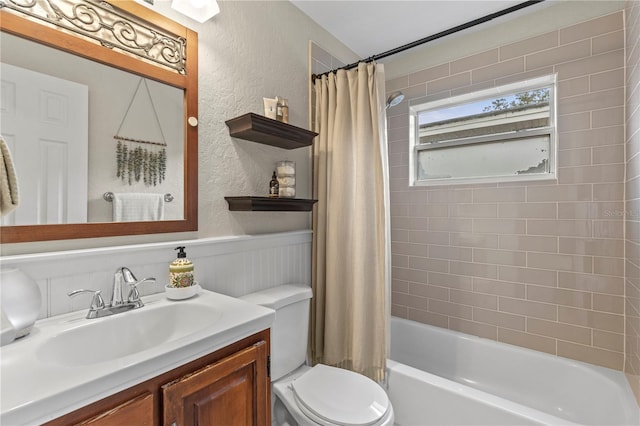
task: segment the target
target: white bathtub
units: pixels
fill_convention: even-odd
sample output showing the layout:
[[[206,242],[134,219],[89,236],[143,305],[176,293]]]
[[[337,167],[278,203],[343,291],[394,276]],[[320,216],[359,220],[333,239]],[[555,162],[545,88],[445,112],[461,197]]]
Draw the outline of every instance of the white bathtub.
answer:
[[[640,412],[624,374],[621,372],[464,334],[394,317],[391,321],[391,358],[389,362],[388,393],[394,408],[397,425],[522,425],[526,424],[640,425]]]

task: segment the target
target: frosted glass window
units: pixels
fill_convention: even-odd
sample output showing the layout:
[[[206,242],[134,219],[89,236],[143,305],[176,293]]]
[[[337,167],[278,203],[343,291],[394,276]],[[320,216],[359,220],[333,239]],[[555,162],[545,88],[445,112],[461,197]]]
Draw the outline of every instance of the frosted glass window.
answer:
[[[411,144],[411,185],[423,185],[523,180],[555,179],[555,76],[548,76],[409,107],[410,108]]]

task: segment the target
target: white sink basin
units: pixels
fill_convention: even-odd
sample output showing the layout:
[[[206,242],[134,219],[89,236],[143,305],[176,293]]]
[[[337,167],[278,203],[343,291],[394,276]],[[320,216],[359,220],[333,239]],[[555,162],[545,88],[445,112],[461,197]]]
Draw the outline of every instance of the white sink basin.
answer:
[[[203,328],[210,327],[220,318],[221,312],[212,306],[181,302],[177,303],[149,306],[107,317],[83,321],[78,325],[63,331],[44,340],[37,351],[37,356],[40,360],[57,364],[71,366],[95,364],[131,355],[198,332]]]
[[[213,292],[203,290],[196,296],[188,300],[171,301],[162,293],[143,297],[144,307],[115,315],[96,319],[86,319],[87,309],[38,321],[29,335],[2,347],[0,353],[0,373],[2,392],[0,400],[0,424],[41,424],[144,381],[213,352],[243,338],[270,327],[275,315],[274,311],[248,302]]]

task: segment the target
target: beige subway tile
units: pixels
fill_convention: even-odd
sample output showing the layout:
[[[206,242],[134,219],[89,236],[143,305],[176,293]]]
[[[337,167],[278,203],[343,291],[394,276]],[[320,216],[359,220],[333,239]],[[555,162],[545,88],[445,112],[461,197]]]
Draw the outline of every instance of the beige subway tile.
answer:
[[[560,44],[565,44],[574,42],[578,40],[586,39],[621,29],[623,25],[623,17],[622,12],[615,12],[615,13],[600,17],[570,26],[559,30],[559,36]]]
[[[469,203],[473,202],[473,189],[439,189],[435,190],[428,191],[428,203]]]
[[[620,87],[624,87],[624,68],[616,69],[595,74],[589,76],[590,82],[590,91],[594,92],[604,90]]]
[[[503,218],[551,218],[555,219],[557,216],[557,203],[533,203],[529,202],[527,203],[500,203],[498,206],[498,217]]]
[[[409,204],[407,210],[408,216],[415,217],[448,217],[448,206],[443,204]]]
[[[409,80],[407,74],[396,78],[385,81],[385,89],[387,92],[389,94],[395,91],[403,89],[409,86]]]
[[[592,127],[595,128],[612,127],[610,126],[624,125],[625,121],[625,112],[623,106],[622,106],[612,108],[602,109],[592,111]]]
[[[598,183],[593,185],[593,201],[620,201],[624,199],[624,185],[619,183],[604,183],[602,184]]]
[[[451,96],[455,96],[469,93],[476,92],[482,90],[494,88],[497,85],[495,81],[491,80],[483,82],[477,83],[450,90]]]
[[[487,233],[510,234],[524,234],[526,231],[526,221],[523,219],[473,219],[473,232],[478,233]]]
[[[527,235],[534,235],[566,236],[591,237],[591,220],[570,220],[532,219],[527,219]]]
[[[545,320],[543,319],[527,318],[526,331],[533,334],[584,344],[591,344],[591,331],[589,328],[572,325],[559,322]]]
[[[520,73],[512,74],[505,77],[500,77],[495,79],[495,84],[496,86],[525,81],[526,80],[550,75],[554,73],[554,69],[552,65],[548,67],[540,68],[534,70],[530,70]]]
[[[473,248],[473,262],[501,265],[520,266],[526,266],[526,253],[521,251],[505,250],[495,250],[491,249]]]
[[[472,277],[466,276],[447,274],[445,273],[429,272],[428,277],[428,284],[436,286],[466,290],[472,290]]]
[[[427,284],[427,271],[410,269],[406,268],[392,267],[392,279],[423,283]]]
[[[428,271],[439,272],[448,272],[449,266],[448,261],[444,260],[437,259],[433,259],[422,257],[417,257],[409,256],[409,268],[412,269]]]
[[[391,315],[396,317],[403,318],[407,318],[407,307],[398,305],[392,303],[391,306]]]
[[[473,202],[476,203],[501,202],[524,202],[526,198],[526,187],[502,187],[500,188],[477,188],[473,190]]]
[[[632,191],[628,191],[628,195],[627,199],[636,198],[638,194],[638,187],[636,178],[640,175],[640,155],[637,155],[631,158],[630,158],[626,165],[627,169],[627,180],[632,182],[628,182],[634,186]]]
[[[449,302],[432,299],[428,299],[428,311],[434,313],[445,315],[452,317],[466,319],[471,320],[473,316],[473,309],[472,307]]]
[[[591,116],[589,112],[583,112],[581,113],[569,114],[559,117],[557,126],[558,132],[562,133],[565,132],[572,132],[579,131],[591,128]],[[566,149],[560,145],[562,148],[560,149]]]
[[[571,44],[557,47],[534,53],[527,55],[525,58],[526,69],[529,70],[535,69],[551,65],[554,65],[588,57],[591,53],[591,45],[590,40],[582,40]]]
[[[429,218],[429,225],[428,230],[433,231],[440,231],[463,232],[471,232],[472,230],[473,220],[469,218]]]
[[[392,280],[392,292],[404,293],[408,293],[409,285],[410,284],[406,281],[400,280],[393,279],[395,280]]]
[[[531,236],[509,235],[499,235],[499,245],[500,249],[529,251],[550,252],[558,252],[558,238],[553,236]]]
[[[407,218],[406,219],[407,225],[407,229],[411,231],[420,230],[428,230],[429,226],[429,219],[427,218],[423,218],[409,217]]]
[[[601,311],[618,314],[624,314],[624,310],[625,300],[623,296],[617,296],[611,295],[594,293],[593,296],[593,309],[597,311]]]
[[[484,67],[475,69],[471,73],[471,77],[474,84],[477,83],[523,72],[525,71],[525,62],[524,57],[518,57]]]
[[[449,290],[448,288],[433,286],[417,283],[409,283],[408,290],[408,294],[422,297],[427,298],[431,298],[449,301]]]
[[[484,338],[490,339],[495,341],[497,338],[497,327],[491,325],[479,323],[473,321],[469,321],[462,319],[454,318],[450,318],[449,323],[449,328],[460,332]]]
[[[504,60],[552,48],[558,46],[558,31],[551,31],[553,32],[546,33],[539,36],[531,37],[524,40],[502,46],[500,49],[500,59]]]
[[[450,62],[450,70],[451,74],[455,74],[492,64],[498,62],[498,49],[493,49]]]
[[[478,278],[473,278],[473,291],[479,293],[484,293],[499,296],[504,296],[518,298],[524,298],[526,294],[526,287],[524,284],[512,282],[493,280]]]
[[[536,284],[545,286],[556,287],[558,282],[557,275],[557,271],[553,270],[549,270],[528,268],[524,268],[505,266],[499,266],[499,279],[502,280],[515,282]]]
[[[618,239],[602,239],[580,238],[567,238],[561,237],[559,240],[559,253],[599,256],[608,256],[621,257],[624,253],[624,248],[622,240]]]
[[[493,203],[487,204],[474,203],[472,204],[455,204],[449,206],[449,213],[451,217],[458,217],[481,218],[493,218],[497,217],[497,204]]]
[[[589,92],[589,76],[583,76],[575,78],[566,80],[557,83],[557,98],[561,99],[573,96],[585,94]]]
[[[498,234],[485,234],[463,233],[452,233],[449,234],[450,238],[450,244],[453,246],[486,248],[498,248]]]
[[[579,149],[562,150],[558,152],[558,166],[561,167],[579,166],[590,165],[592,161],[591,156],[593,151],[589,148],[583,148]]]
[[[556,65],[555,69],[558,75],[558,79],[561,80],[607,71],[620,68],[624,66],[624,49],[609,52],[580,59]]]
[[[624,164],[608,164],[606,165],[599,165],[575,167],[566,167],[558,169],[558,183],[562,184],[581,183],[624,182]]]
[[[473,308],[473,321],[495,325],[501,327],[523,331],[525,330],[525,317],[520,315],[515,315],[510,313],[500,312],[479,308]]]
[[[624,295],[624,281],[622,277],[618,277],[598,275],[577,273],[565,272],[558,272],[558,287],[563,288],[615,295]]]
[[[592,53],[595,54],[605,53],[605,52],[618,50],[624,47],[624,31],[620,30],[597,37],[592,38]]]
[[[449,244],[449,233],[442,231],[438,232],[426,231],[413,231],[410,233],[408,233],[407,238],[408,242],[412,243],[425,244],[440,244],[445,245]]]
[[[558,319],[560,322],[607,331],[619,333],[624,333],[624,316],[622,315],[608,313],[582,309],[568,307],[562,306],[558,306]]]
[[[598,110],[620,106],[624,104],[624,89],[622,87],[591,93],[584,94],[561,99],[558,103],[558,108],[559,120],[562,120],[562,116],[566,114],[572,114],[582,112]]]
[[[407,309],[407,318],[411,320],[435,326],[444,328],[448,328],[448,317],[446,316],[433,313],[421,310],[411,309]]]
[[[558,219],[605,219],[611,216],[614,211],[622,211],[624,207],[622,202],[562,202],[558,204]]]
[[[582,308],[587,309],[591,309],[592,305],[592,293],[588,292],[558,288],[554,288],[534,285],[527,285],[527,299],[529,300],[566,306]]]
[[[556,354],[556,340],[551,338],[544,337],[519,331],[502,328],[498,327],[498,341],[501,342],[548,353],[554,355]]]
[[[559,149],[563,150],[595,146],[600,146],[619,145],[625,143],[624,132],[624,126],[614,126],[616,127],[573,131],[560,134],[558,139],[559,145]]]
[[[624,346],[624,334],[613,333],[597,330],[593,330],[593,346],[604,349],[619,352],[623,352]]]
[[[405,268],[408,267],[408,256],[404,255],[396,255],[392,253],[392,266],[397,267],[401,267]]]
[[[407,113],[391,116],[387,119],[387,129],[392,129],[402,127],[406,127],[408,122],[409,122],[409,116],[408,111]]]
[[[604,257],[593,257],[594,267],[594,273],[602,275],[623,276],[624,274],[624,258]]]
[[[542,303],[534,301],[511,298],[504,297],[500,297],[498,302],[499,310],[500,312],[504,312],[521,315],[528,317],[530,317],[551,320],[557,320],[557,308],[555,304]]]
[[[624,150],[624,145],[612,145],[604,147],[596,147],[592,148],[593,164],[616,164],[624,163],[625,159]]]
[[[527,266],[533,268],[556,270],[562,271],[585,272],[592,272],[593,268],[593,264],[592,257],[588,256],[568,255],[528,252],[527,255]]]
[[[593,238],[623,238],[623,220],[593,220]]]
[[[617,352],[596,348],[591,346],[575,344],[570,342],[558,341],[557,346],[558,356],[562,356],[568,358],[613,369],[622,370],[624,355],[622,352]]]
[[[405,101],[409,101],[418,98],[425,97],[427,94],[427,83],[421,83],[413,85],[401,90],[405,96]],[[408,125],[407,130],[408,132]]]
[[[472,250],[471,248],[466,248],[446,246],[434,245],[429,245],[429,257],[439,259],[454,260],[471,261],[473,257]]]
[[[427,257],[428,254],[427,245],[423,244],[419,244],[403,243],[397,242],[399,243],[391,243],[391,250],[393,254],[400,255],[405,255],[416,256]]]
[[[464,72],[459,74],[453,75],[436,80],[432,80],[427,83],[427,94],[431,94],[453,89],[472,84],[471,83],[471,72]]]
[[[398,305],[416,309],[426,310],[427,306],[427,298],[403,293],[392,293],[392,303]]]
[[[445,77],[449,75],[449,63],[439,65],[416,72],[408,75],[408,81],[409,85],[413,85],[430,81]]]
[[[452,274],[486,278],[494,279],[497,278],[497,265],[481,264],[468,262],[450,261],[450,271]]]
[[[497,296],[453,289],[450,292],[450,302],[456,303],[493,310],[497,310],[498,304],[498,300]]]
[[[392,227],[391,232],[391,241],[394,242],[408,242],[408,231],[406,230],[396,229]]]
[[[578,185],[557,185],[538,187],[527,187],[527,201],[530,202],[577,201],[589,201],[592,197],[592,190],[591,185],[585,184]]]

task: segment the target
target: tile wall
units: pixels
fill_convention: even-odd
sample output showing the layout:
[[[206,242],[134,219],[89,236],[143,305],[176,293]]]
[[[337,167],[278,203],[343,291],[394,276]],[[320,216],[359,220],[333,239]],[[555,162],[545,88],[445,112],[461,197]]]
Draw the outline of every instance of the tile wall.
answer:
[[[636,1],[627,1],[625,10],[626,34],[627,43],[626,48],[627,83],[626,98],[626,157],[627,161],[626,172],[626,225],[625,229],[626,253],[626,350],[625,372],[640,404],[640,3]]]
[[[398,77],[386,82],[386,92],[404,91],[405,101],[388,112],[392,231],[392,315],[621,370],[624,362],[624,189],[625,163],[624,94],[625,72],[623,17],[622,11],[585,22]],[[460,94],[557,72],[558,84],[558,181],[409,188],[408,105]]]

